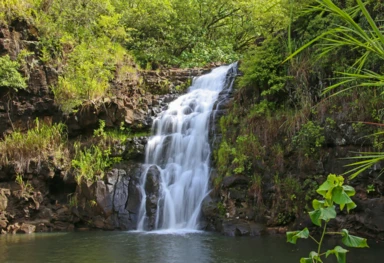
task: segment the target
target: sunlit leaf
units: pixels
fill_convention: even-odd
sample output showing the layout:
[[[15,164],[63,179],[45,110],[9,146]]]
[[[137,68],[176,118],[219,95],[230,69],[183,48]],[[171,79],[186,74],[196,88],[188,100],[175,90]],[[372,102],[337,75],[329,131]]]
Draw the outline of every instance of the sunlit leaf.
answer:
[[[334,254],[336,258],[338,263],[346,263],[346,253],[349,251],[339,246],[337,246],[332,250],[328,250],[326,253],[326,257],[327,257],[332,254]]]
[[[300,231],[296,231],[288,232],[286,234],[287,238],[287,242],[289,242],[293,244],[296,244],[297,239],[300,238],[304,238],[304,239],[308,238],[309,234],[309,230],[306,228],[304,228],[304,229]]]
[[[335,203],[340,205],[340,209],[343,210],[344,206],[347,205],[347,209],[349,213],[349,210],[355,208],[356,206],[349,196],[344,190],[344,188],[339,186],[339,187],[334,188],[332,194],[332,199]],[[353,189],[354,188],[350,187],[351,188]],[[351,191],[350,189],[348,190]]]
[[[327,180],[317,189],[317,193],[318,193],[324,197],[325,197],[327,193],[333,189],[336,185],[337,184],[337,180],[336,175],[332,174],[330,174],[329,176],[328,174]]]
[[[332,207],[328,207],[328,208],[321,209],[322,213],[321,218],[322,219],[326,221],[327,221],[331,219],[336,218],[336,211],[333,205]]]
[[[344,229],[340,232],[342,232],[342,237],[343,235],[342,241],[345,245],[350,247],[359,248],[369,247],[367,243],[367,239],[351,235],[350,236],[348,230]]]
[[[327,221],[331,219],[336,218],[336,211],[333,205],[330,207],[324,208],[320,208],[316,210],[309,212],[310,217],[312,222],[316,225],[321,226],[321,220]]]
[[[311,219],[312,223],[318,226],[321,226],[321,218],[320,220],[321,213],[320,209],[319,209],[309,212],[309,215]]]
[[[312,201],[313,208],[316,210],[317,209],[324,208],[325,202],[324,200],[320,200],[322,201],[315,199]]]

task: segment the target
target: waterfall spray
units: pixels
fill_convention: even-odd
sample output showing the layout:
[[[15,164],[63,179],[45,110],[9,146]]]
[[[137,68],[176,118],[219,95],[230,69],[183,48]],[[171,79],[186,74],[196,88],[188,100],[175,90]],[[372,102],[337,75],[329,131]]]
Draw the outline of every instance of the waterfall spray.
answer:
[[[160,115],[153,123],[153,136],[149,139],[146,150],[146,159],[141,179],[141,188],[142,198],[138,220],[138,230],[199,230],[199,218],[202,201],[208,193],[210,166],[210,156],[211,152],[208,137],[210,116],[214,105],[221,91],[225,88],[227,73],[237,65],[235,64],[215,68],[211,73],[195,78],[187,93],[169,104],[169,108]]]

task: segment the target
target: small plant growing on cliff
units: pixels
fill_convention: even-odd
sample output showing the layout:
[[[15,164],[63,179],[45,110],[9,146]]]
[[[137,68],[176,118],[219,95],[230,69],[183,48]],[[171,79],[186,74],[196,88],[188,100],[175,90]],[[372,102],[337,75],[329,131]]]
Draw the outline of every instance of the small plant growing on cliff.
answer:
[[[308,258],[301,258],[300,263],[314,263],[323,262],[321,258],[325,256],[326,258],[330,255],[335,255],[338,263],[345,263],[347,250],[340,246],[336,246],[335,248],[324,252],[321,250],[325,235],[340,235],[342,238],[342,243],[348,247],[361,248],[368,247],[366,239],[356,236],[350,235],[347,229],[342,229],[341,232],[327,232],[327,223],[332,219],[336,218],[336,205],[339,205],[340,210],[344,210],[345,206],[348,212],[356,207],[356,205],[350,197],[354,195],[355,191],[353,187],[344,184],[344,177],[330,174],[325,182],[317,189],[317,193],[321,195],[325,200],[321,200],[313,199],[312,204],[315,211],[309,212],[309,215],[313,224],[323,228],[320,240],[315,239],[309,232],[308,228],[298,231],[286,232],[287,242],[295,244],[298,238],[302,238],[307,239],[309,236],[318,246],[317,251],[311,251]]]
[[[81,149],[80,144],[75,142],[75,157],[72,161],[72,167],[75,168],[76,174],[76,180],[79,185],[83,178],[88,181],[94,182],[103,178],[105,173],[105,170],[115,163],[121,161],[121,157],[111,157],[111,151],[109,147],[105,148],[97,145],[94,145],[88,148]]]
[[[293,139],[293,143],[300,151],[304,153],[304,156],[308,157],[316,152],[316,150],[322,147],[325,141],[324,132],[324,128],[321,127],[317,125],[311,121],[309,121],[301,127],[300,131],[298,133]]]
[[[26,81],[18,71],[20,64],[16,61],[12,61],[8,55],[5,56],[1,57],[0,58],[0,87],[7,87],[12,88],[17,91],[19,89],[25,89],[27,86]]]
[[[77,194],[70,194],[66,197],[68,197],[68,204],[70,208],[74,207],[76,208],[78,207],[78,203]]]
[[[33,192],[34,188],[33,187],[29,181],[25,182],[23,180],[23,176],[20,174],[18,174],[17,173],[15,182],[20,186],[21,190],[21,196],[25,198],[28,198],[29,193]]]
[[[76,180],[79,185],[84,177],[88,181],[94,182],[104,177],[104,170],[110,166],[109,155],[103,151],[99,146],[93,146],[89,148],[80,149],[80,143],[75,143],[75,153],[76,151],[75,157],[72,161],[72,165],[76,171]]]

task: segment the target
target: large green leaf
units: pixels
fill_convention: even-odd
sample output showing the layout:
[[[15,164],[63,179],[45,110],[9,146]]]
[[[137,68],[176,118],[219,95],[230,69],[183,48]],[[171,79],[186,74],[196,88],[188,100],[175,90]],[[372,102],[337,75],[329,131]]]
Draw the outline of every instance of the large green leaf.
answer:
[[[331,205],[332,195],[334,188],[342,186],[344,182],[344,178],[341,176],[337,176],[334,174],[329,174],[326,181],[316,190],[317,192],[318,193],[324,197],[329,204],[330,205]]]
[[[321,220],[328,221],[331,219],[336,218],[336,211],[334,206],[330,207],[317,209],[313,211],[309,212],[310,217],[312,222],[316,225],[321,226]]]
[[[313,223],[314,224],[318,226],[321,226],[321,221],[320,216],[321,218],[321,213],[320,209],[319,209],[309,212],[309,217],[310,215],[311,220]]]
[[[295,245],[298,238],[302,238],[307,239],[309,235],[309,230],[306,228],[302,229],[304,230],[299,231],[295,231],[287,232],[286,234],[287,238],[287,242],[289,242]]]
[[[369,247],[367,243],[367,239],[351,235],[350,236],[348,230],[344,229],[340,232],[342,232],[342,237],[343,235],[342,241],[345,245],[350,247],[359,248]]]
[[[326,221],[330,220],[331,219],[336,218],[336,211],[334,206],[330,207],[319,209],[322,211],[321,218],[322,219]]]
[[[349,251],[339,246],[337,246],[332,250],[328,250],[326,253],[326,257],[327,257],[332,254],[334,254],[336,256],[337,260],[338,263],[346,263],[346,253]]]
[[[336,177],[336,175],[332,174],[330,174],[325,182],[322,185],[321,184],[317,190],[317,192],[325,198],[327,193],[332,190],[335,186],[336,185],[335,182],[337,182]]]
[[[340,209],[343,210],[344,206],[347,205],[347,209],[349,213],[349,210],[355,208],[356,206],[347,193],[345,192],[343,187],[339,186],[333,189],[332,195],[332,199],[335,203],[340,205]],[[349,193],[351,194],[351,192],[349,189]]]

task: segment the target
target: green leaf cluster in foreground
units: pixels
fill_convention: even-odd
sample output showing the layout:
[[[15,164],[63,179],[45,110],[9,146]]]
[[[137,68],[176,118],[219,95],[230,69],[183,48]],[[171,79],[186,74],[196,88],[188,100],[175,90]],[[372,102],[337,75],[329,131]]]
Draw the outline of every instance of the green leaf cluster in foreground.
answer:
[[[348,230],[344,229],[340,232],[327,232],[326,230],[328,222],[332,219],[336,218],[336,205],[339,205],[340,210],[343,210],[345,206],[348,212],[356,207],[356,205],[350,197],[354,195],[355,191],[353,187],[344,184],[344,178],[341,176],[337,176],[333,174],[330,174],[325,182],[317,189],[317,193],[323,197],[323,200],[314,199],[312,203],[314,210],[309,213],[312,223],[318,226],[323,226],[322,236],[319,241],[310,235],[308,228],[298,231],[286,232],[287,242],[295,244],[299,238],[307,239],[309,237],[318,244],[318,251],[311,251],[308,258],[301,258],[300,263],[306,263],[323,262],[321,258],[323,256],[327,257],[333,254],[336,258],[338,263],[345,263],[347,250],[340,246],[337,246],[333,249],[322,252],[321,248],[325,234],[336,235],[340,235],[342,238],[342,243],[346,246],[356,248],[361,248],[368,247],[367,239],[355,236],[349,234]],[[324,226],[322,223],[324,220]]]

